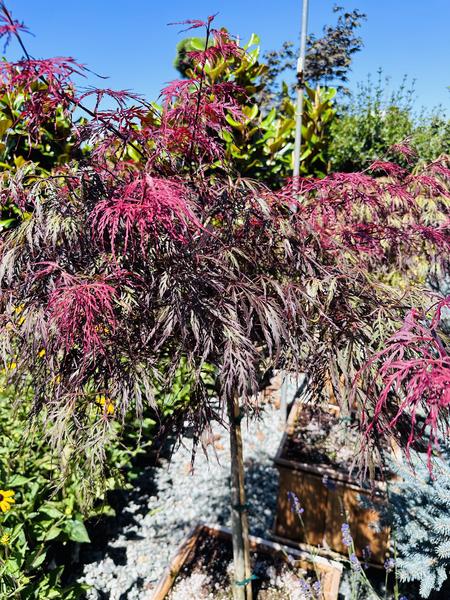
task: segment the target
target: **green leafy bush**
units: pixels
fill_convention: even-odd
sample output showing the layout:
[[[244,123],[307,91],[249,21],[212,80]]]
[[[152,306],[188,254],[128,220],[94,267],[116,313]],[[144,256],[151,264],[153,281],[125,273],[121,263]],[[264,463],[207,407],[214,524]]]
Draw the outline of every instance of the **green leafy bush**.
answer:
[[[47,175],[51,170],[70,161],[74,157],[81,156],[82,151],[75,148],[75,141],[69,120],[62,110],[57,111],[55,118],[39,128],[39,142],[31,144],[29,132],[22,118],[22,112],[24,105],[29,98],[26,94],[19,91],[15,94],[7,93],[0,94],[0,170],[12,173],[28,164],[30,181],[34,177]],[[13,226],[28,216],[27,212],[18,208],[13,202],[2,204],[0,212],[0,231]]]
[[[156,421],[145,414],[138,427],[135,417],[130,417],[124,425],[114,419],[114,408],[99,395],[97,405],[110,421],[111,431],[106,460],[107,471],[104,477],[96,480],[81,469],[82,461],[68,470],[63,457],[56,457],[43,435],[39,435],[39,424],[35,424],[33,431],[29,431],[30,399],[24,398],[19,403],[13,400],[13,390],[3,385],[0,395],[0,432],[2,443],[0,450],[0,508],[6,510],[0,513],[0,598],[18,598],[26,600],[47,600],[53,598],[75,599],[85,590],[83,585],[63,586],[64,564],[59,564],[56,550],[64,546],[70,551],[70,543],[90,543],[85,525],[86,519],[113,512],[107,501],[106,490],[128,487],[138,473],[132,462],[135,457],[146,452],[154,437]],[[86,487],[92,494],[96,505],[87,508],[85,502]],[[6,492],[6,503],[2,503],[2,492]]]
[[[292,176],[293,166],[293,153],[295,137],[295,104],[289,96],[287,86],[284,86],[284,93],[281,103],[264,116],[256,104],[251,107],[244,107],[243,111],[246,118],[238,122],[228,116],[228,122],[232,127],[232,131],[222,133],[227,144],[227,152],[230,159],[242,175],[261,180],[270,185],[278,185],[287,177]],[[328,152],[330,127],[336,113],[333,104],[335,89],[318,88],[314,89],[307,87],[304,104],[304,115],[302,127],[302,150],[301,175],[325,176],[328,171]]]
[[[417,116],[414,111],[414,87],[408,87],[406,78],[398,89],[387,95],[388,79],[379,72],[378,80],[374,83],[370,77],[366,84],[360,86],[359,91],[345,104],[338,106],[338,116],[331,125],[331,141],[329,149],[332,170],[352,172],[360,170],[370,165],[373,161],[384,157],[391,146],[405,141],[415,149],[418,155],[419,162],[425,163],[430,162],[442,154],[450,154],[450,121],[436,109],[431,114],[423,112]]]
[[[439,109],[435,109],[429,114],[425,113],[421,115],[412,135],[412,145],[415,148],[422,163],[430,162],[443,154],[450,155],[450,119],[445,116]]]

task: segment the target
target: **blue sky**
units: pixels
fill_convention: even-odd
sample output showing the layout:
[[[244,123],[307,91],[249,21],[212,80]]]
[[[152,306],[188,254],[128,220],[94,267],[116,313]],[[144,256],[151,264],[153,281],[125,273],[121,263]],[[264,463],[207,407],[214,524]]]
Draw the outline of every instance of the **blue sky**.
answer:
[[[166,0],[79,0],[72,2],[52,0],[6,0],[15,17],[25,21],[36,37],[25,36],[30,52],[37,57],[61,55],[72,56],[110,79],[105,82],[98,80],[96,85],[137,91],[154,100],[164,83],[178,76],[171,63],[181,27],[168,27],[167,23],[190,18],[201,18],[218,11],[217,24],[246,40],[253,31],[260,34],[263,50],[279,48],[284,40],[298,40],[301,0]],[[354,61],[350,85],[351,89],[381,68],[391,78],[391,87],[397,87],[405,74],[416,81],[416,106],[431,108],[440,104],[450,113],[450,64],[450,0],[340,0],[339,4],[348,9],[357,8],[367,13],[368,19],[361,31],[365,46]],[[335,0],[310,0],[309,31],[319,34],[324,24],[333,22],[332,8]],[[15,52],[13,42],[8,52]]]

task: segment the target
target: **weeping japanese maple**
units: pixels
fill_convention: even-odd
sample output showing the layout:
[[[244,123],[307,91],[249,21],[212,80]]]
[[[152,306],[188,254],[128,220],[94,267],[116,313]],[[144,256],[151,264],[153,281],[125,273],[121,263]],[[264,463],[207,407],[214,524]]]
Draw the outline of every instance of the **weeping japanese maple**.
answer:
[[[278,193],[271,192],[263,183],[242,179],[225,160],[221,135],[227,128],[227,114],[239,120],[241,91],[231,81],[207,83],[203,67],[242,52],[237,42],[209,20],[189,22],[189,26],[206,28],[205,50],[194,52],[194,78],[172,83],[163,92],[163,106],[159,109],[132,93],[90,89],[95,99],[94,109],[85,107],[86,92],[78,92],[72,77],[84,71],[73,59],[36,60],[26,56],[20,61],[1,65],[0,88],[3,94],[15,86],[27,86],[32,98],[23,113],[32,138],[42,113],[64,109],[69,117],[77,108],[90,116],[86,123],[73,122],[74,134],[86,148],[83,159],[58,168],[47,178],[31,177],[29,171],[2,175],[0,196],[6,201],[16,200],[28,215],[16,229],[0,234],[0,339],[4,363],[17,387],[33,385],[36,414],[45,419],[48,433],[61,450],[99,462],[112,420],[154,402],[155,387],[170,389],[180,364],[189,373],[192,395],[182,419],[194,426],[197,436],[215,420],[229,422],[234,459],[232,506],[236,563],[236,598],[251,598],[251,590],[239,426],[242,416],[258,410],[255,399],[265,374],[273,369],[310,372],[310,390],[320,389],[324,373],[330,373],[337,392],[345,396],[368,358],[395,329],[408,309],[425,305],[423,282],[414,270],[419,255],[429,268],[443,269],[442,250],[449,245],[447,185],[449,174],[445,164],[435,163],[418,175],[387,162],[373,164],[369,172],[290,182]],[[376,384],[360,387],[378,415],[386,404]],[[3,6],[4,33],[19,36],[19,27]],[[215,372],[215,396],[211,395],[202,375],[206,365]],[[114,412],[95,401],[100,394],[114,402]],[[105,97],[117,103],[117,110],[101,108]],[[403,283],[392,282],[393,269]]]

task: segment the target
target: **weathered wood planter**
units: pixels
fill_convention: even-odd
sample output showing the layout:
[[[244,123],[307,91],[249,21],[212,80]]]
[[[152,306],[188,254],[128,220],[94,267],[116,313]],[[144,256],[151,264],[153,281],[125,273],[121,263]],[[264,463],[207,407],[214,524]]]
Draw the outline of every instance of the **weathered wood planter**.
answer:
[[[343,544],[341,526],[348,521],[355,546],[356,554],[370,563],[380,564],[384,562],[389,543],[389,528],[381,527],[379,521],[380,513],[386,505],[386,484],[381,481],[374,482],[375,491],[363,488],[353,477],[327,464],[314,464],[296,461],[292,456],[287,457],[286,451],[290,438],[293,434],[302,405],[301,401],[297,401],[291,410],[284,435],[274,461],[280,475],[276,517],[273,534],[273,538],[286,543],[295,542],[319,547],[346,555],[349,549]],[[304,527],[292,509],[287,492],[294,492],[298,497],[304,510],[302,515]],[[330,410],[338,411],[338,407],[330,405]]]
[[[313,556],[309,553],[288,547],[250,535],[250,550],[262,554],[275,555],[290,565],[310,571],[314,568],[320,577],[323,600],[337,600],[342,568],[342,564],[319,556]],[[203,536],[209,536],[231,544],[231,533],[229,529],[216,526],[208,526],[200,523],[189,535],[185,541],[180,547],[153,592],[152,600],[163,600],[167,598],[182,568],[192,560],[197,545]]]

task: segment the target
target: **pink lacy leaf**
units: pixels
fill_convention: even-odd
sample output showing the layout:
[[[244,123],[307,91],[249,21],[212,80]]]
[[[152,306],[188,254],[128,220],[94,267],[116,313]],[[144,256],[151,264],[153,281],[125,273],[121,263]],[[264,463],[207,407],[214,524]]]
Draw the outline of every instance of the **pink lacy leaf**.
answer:
[[[106,334],[114,333],[117,324],[114,312],[114,302],[117,297],[117,290],[105,281],[94,281],[80,282],[72,277],[62,276],[61,280],[49,297],[48,308],[49,322],[55,325],[57,332],[57,344],[68,350],[77,345],[86,353],[105,352],[104,338]]]
[[[187,190],[182,183],[173,180],[157,178],[143,173],[114,189],[110,198],[99,202],[91,215],[93,236],[110,245],[115,254],[119,237],[123,242],[121,251],[126,252],[130,245],[134,246],[139,245],[143,253],[147,254],[147,245],[150,237],[158,238],[163,233],[167,234],[170,238],[185,242],[190,231],[201,226],[189,204]]]

